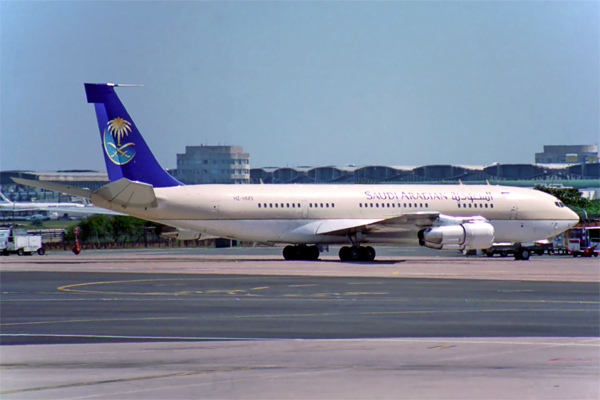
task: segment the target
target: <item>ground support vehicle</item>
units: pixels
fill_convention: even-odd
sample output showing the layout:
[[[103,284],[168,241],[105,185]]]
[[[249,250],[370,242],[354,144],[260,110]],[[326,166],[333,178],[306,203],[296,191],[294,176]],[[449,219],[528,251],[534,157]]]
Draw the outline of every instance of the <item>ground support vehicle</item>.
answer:
[[[506,243],[508,244],[494,244],[491,248],[484,250],[484,254],[489,257],[493,257],[496,253],[502,257],[506,257],[509,255],[513,255],[518,260],[528,260],[531,254],[543,255],[546,252],[551,252],[553,248],[553,244],[548,241],[541,241],[526,245]]]
[[[36,252],[40,255],[45,255],[45,250],[43,247],[41,235],[30,235],[25,232],[27,231],[12,231],[2,230],[0,233],[0,254],[7,256],[11,254],[26,255],[30,255]]]

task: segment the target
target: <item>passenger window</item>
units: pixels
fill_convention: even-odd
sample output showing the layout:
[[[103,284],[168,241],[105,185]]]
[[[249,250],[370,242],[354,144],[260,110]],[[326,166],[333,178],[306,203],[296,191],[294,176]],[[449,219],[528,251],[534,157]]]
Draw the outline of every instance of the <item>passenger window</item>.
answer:
[[[273,206],[271,202],[269,205],[270,208],[273,208]]]
[[[311,204],[310,202],[309,207],[312,208],[313,206],[312,202]]]
[[[323,208],[323,203],[320,203],[320,207]]]
[[[261,204],[259,202],[258,204],[258,208],[261,208]]]
[[[472,204],[469,204],[469,208],[472,208]]]
[[[284,204],[282,202],[281,204],[281,208],[284,208]]]
[[[395,203],[392,203],[392,208],[395,208]]]
[[[275,204],[275,208],[278,208],[278,204],[276,202]]]
[[[333,204],[332,202],[332,208],[336,207],[335,206],[334,202]]]
[[[486,208],[488,208],[488,204],[486,202],[485,207]]]
[[[299,207],[297,208],[301,208],[301,204],[299,202],[297,206]]]
[[[326,208],[329,208],[329,203],[326,203]]]
[[[490,208],[493,208],[494,207],[493,204],[490,204]]]
[[[405,202],[404,205],[405,209],[407,206]]]
[[[409,208],[412,208],[412,204],[410,202],[409,204]]]
[[[425,208],[428,208],[428,203],[426,203],[425,206]]]
[[[359,203],[359,207],[362,208],[363,206],[363,204],[361,203]]]
[[[421,202],[419,205],[420,208],[423,208],[423,204]]]
[[[292,203],[292,208],[295,208],[295,203]]]
[[[378,208],[379,207],[379,203],[376,203],[376,207]]]
[[[370,203],[370,207],[373,208],[373,203]]]

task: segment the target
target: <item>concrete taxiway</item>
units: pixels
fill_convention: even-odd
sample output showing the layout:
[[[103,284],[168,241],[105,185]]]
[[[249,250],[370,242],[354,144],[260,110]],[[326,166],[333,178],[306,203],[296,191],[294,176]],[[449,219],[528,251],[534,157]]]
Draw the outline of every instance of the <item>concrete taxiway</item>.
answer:
[[[375,263],[341,263],[333,254],[318,262],[284,262],[276,249],[88,251],[79,256],[66,253],[0,259],[2,293],[0,395],[12,399],[112,398],[116,399],[189,398],[289,398],[442,398],[515,399],[519,398],[594,399],[600,397],[600,265],[597,260],[542,256],[523,262],[500,258],[441,256],[426,252],[404,253],[383,249]]]

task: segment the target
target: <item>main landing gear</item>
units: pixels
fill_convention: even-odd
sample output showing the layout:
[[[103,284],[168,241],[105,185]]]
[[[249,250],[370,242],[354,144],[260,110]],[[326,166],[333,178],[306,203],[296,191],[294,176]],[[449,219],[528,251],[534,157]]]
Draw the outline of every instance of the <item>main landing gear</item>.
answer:
[[[310,246],[302,245],[298,245],[294,246],[286,246],[283,251],[283,255],[286,260],[318,260],[320,253],[320,251],[318,247],[314,245]]]
[[[339,253],[339,257],[341,261],[374,261],[376,254],[374,249],[370,246],[363,247],[363,246],[345,246],[340,249]]]

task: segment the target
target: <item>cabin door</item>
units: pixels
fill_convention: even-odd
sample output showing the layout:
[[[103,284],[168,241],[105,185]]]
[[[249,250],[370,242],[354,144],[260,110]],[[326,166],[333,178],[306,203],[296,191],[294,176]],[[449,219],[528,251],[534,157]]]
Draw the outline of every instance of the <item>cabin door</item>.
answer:
[[[510,215],[510,219],[512,220],[516,220],[518,217],[518,206],[516,202],[512,202],[511,204]]]

